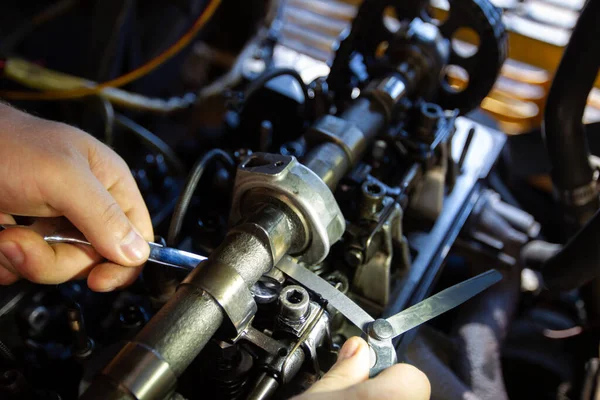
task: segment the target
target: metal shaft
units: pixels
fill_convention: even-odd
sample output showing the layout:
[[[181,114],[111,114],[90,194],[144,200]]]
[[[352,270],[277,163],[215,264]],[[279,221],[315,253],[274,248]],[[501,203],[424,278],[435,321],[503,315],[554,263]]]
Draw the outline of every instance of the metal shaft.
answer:
[[[342,178],[362,157],[368,146],[375,138],[388,120],[391,108],[407,94],[407,87],[401,79],[394,77],[390,77],[381,81],[373,92],[373,97],[362,97],[357,100],[338,118],[356,128],[356,136],[343,137],[348,134],[348,130],[341,132],[337,140],[319,144],[308,153],[304,160],[304,164],[314,172],[333,190]]]
[[[223,309],[212,296],[195,286],[196,282],[202,279],[201,271],[209,269],[221,270],[224,265],[238,273],[250,288],[262,275],[270,270],[288,250],[296,228],[293,221],[283,210],[268,206],[258,212],[260,218],[255,218],[254,232],[240,228],[231,232],[225,240],[201,266],[192,272],[186,281],[152,320],[144,327],[131,344],[135,349],[127,345],[103,372],[103,377],[94,381],[86,392],[91,394],[96,391],[106,393],[100,386],[106,386],[106,377],[112,379],[112,386],[126,388],[130,393],[129,397],[118,398],[162,399],[173,389],[176,379],[193,361],[222,324],[226,315]],[[271,241],[271,237],[280,238],[275,243]],[[147,352],[147,357],[140,356],[140,352]],[[145,364],[141,369],[139,363],[143,360]],[[282,236],[291,240],[281,240]],[[228,277],[224,275],[223,280],[227,281]],[[123,391],[119,390],[120,397]]]

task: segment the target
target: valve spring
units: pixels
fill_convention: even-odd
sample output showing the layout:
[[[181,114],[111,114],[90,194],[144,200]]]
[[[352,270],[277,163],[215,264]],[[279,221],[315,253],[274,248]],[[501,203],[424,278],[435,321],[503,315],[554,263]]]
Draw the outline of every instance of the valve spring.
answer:
[[[216,392],[214,397],[217,399],[239,399],[243,396],[253,363],[252,358],[246,351],[239,351],[232,357],[217,357],[216,364],[216,374],[211,378],[215,384]]]
[[[236,400],[242,397],[246,384],[248,381],[248,375],[229,380],[219,380],[217,383],[217,390],[219,394],[218,398]]]

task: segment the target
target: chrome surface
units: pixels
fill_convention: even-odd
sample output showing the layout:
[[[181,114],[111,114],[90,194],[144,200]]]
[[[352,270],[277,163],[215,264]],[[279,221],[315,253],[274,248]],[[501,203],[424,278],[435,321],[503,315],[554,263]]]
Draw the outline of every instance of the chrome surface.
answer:
[[[394,337],[398,336],[442,314],[465,302],[502,279],[502,274],[495,270],[490,270],[444,290],[411,307],[410,307],[395,315],[386,319],[392,325],[394,332]]]
[[[153,242],[148,242],[150,249],[150,254],[148,260],[152,262],[170,267],[191,271],[200,263],[206,260],[207,257],[177,249],[163,246]],[[73,229],[64,232],[56,231],[49,234],[44,234],[44,239],[47,243],[52,244],[65,243],[78,245],[93,246],[82,233]],[[4,224],[0,225],[0,231],[12,228],[23,228],[32,229],[38,231],[36,223],[32,225],[16,225]]]

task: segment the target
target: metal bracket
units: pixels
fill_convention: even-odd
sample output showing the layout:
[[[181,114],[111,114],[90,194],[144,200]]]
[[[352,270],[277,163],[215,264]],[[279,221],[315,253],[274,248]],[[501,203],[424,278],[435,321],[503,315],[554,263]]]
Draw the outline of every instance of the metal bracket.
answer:
[[[254,210],[257,204],[266,197],[284,204],[302,221],[309,236],[304,244],[300,247],[291,246],[290,253],[295,254],[304,262],[311,264],[319,263],[326,257],[332,244],[339,240],[345,231],[345,220],[333,194],[324,182],[311,170],[297,161],[295,157],[264,153],[255,153],[241,164],[237,172],[232,203],[232,209],[230,220],[232,225],[239,222],[249,210]],[[265,196],[257,196],[254,200],[252,195],[258,192]]]

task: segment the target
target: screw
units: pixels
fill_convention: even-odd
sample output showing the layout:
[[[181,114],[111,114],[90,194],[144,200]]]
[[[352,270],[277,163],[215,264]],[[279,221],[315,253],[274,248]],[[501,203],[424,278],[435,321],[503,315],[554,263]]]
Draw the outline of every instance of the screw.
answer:
[[[347,251],[345,255],[345,259],[348,264],[353,267],[357,267],[361,265],[363,262],[363,258],[364,258],[362,253],[359,249],[353,248]]]
[[[310,298],[308,293],[302,286],[290,285],[283,289],[279,295],[280,309],[281,316],[291,321],[303,321],[306,317],[309,310],[309,300]]]
[[[385,340],[393,338],[393,328],[387,320],[383,319],[377,319],[371,325],[369,329],[369,334],[374,338],[380,340]]]

